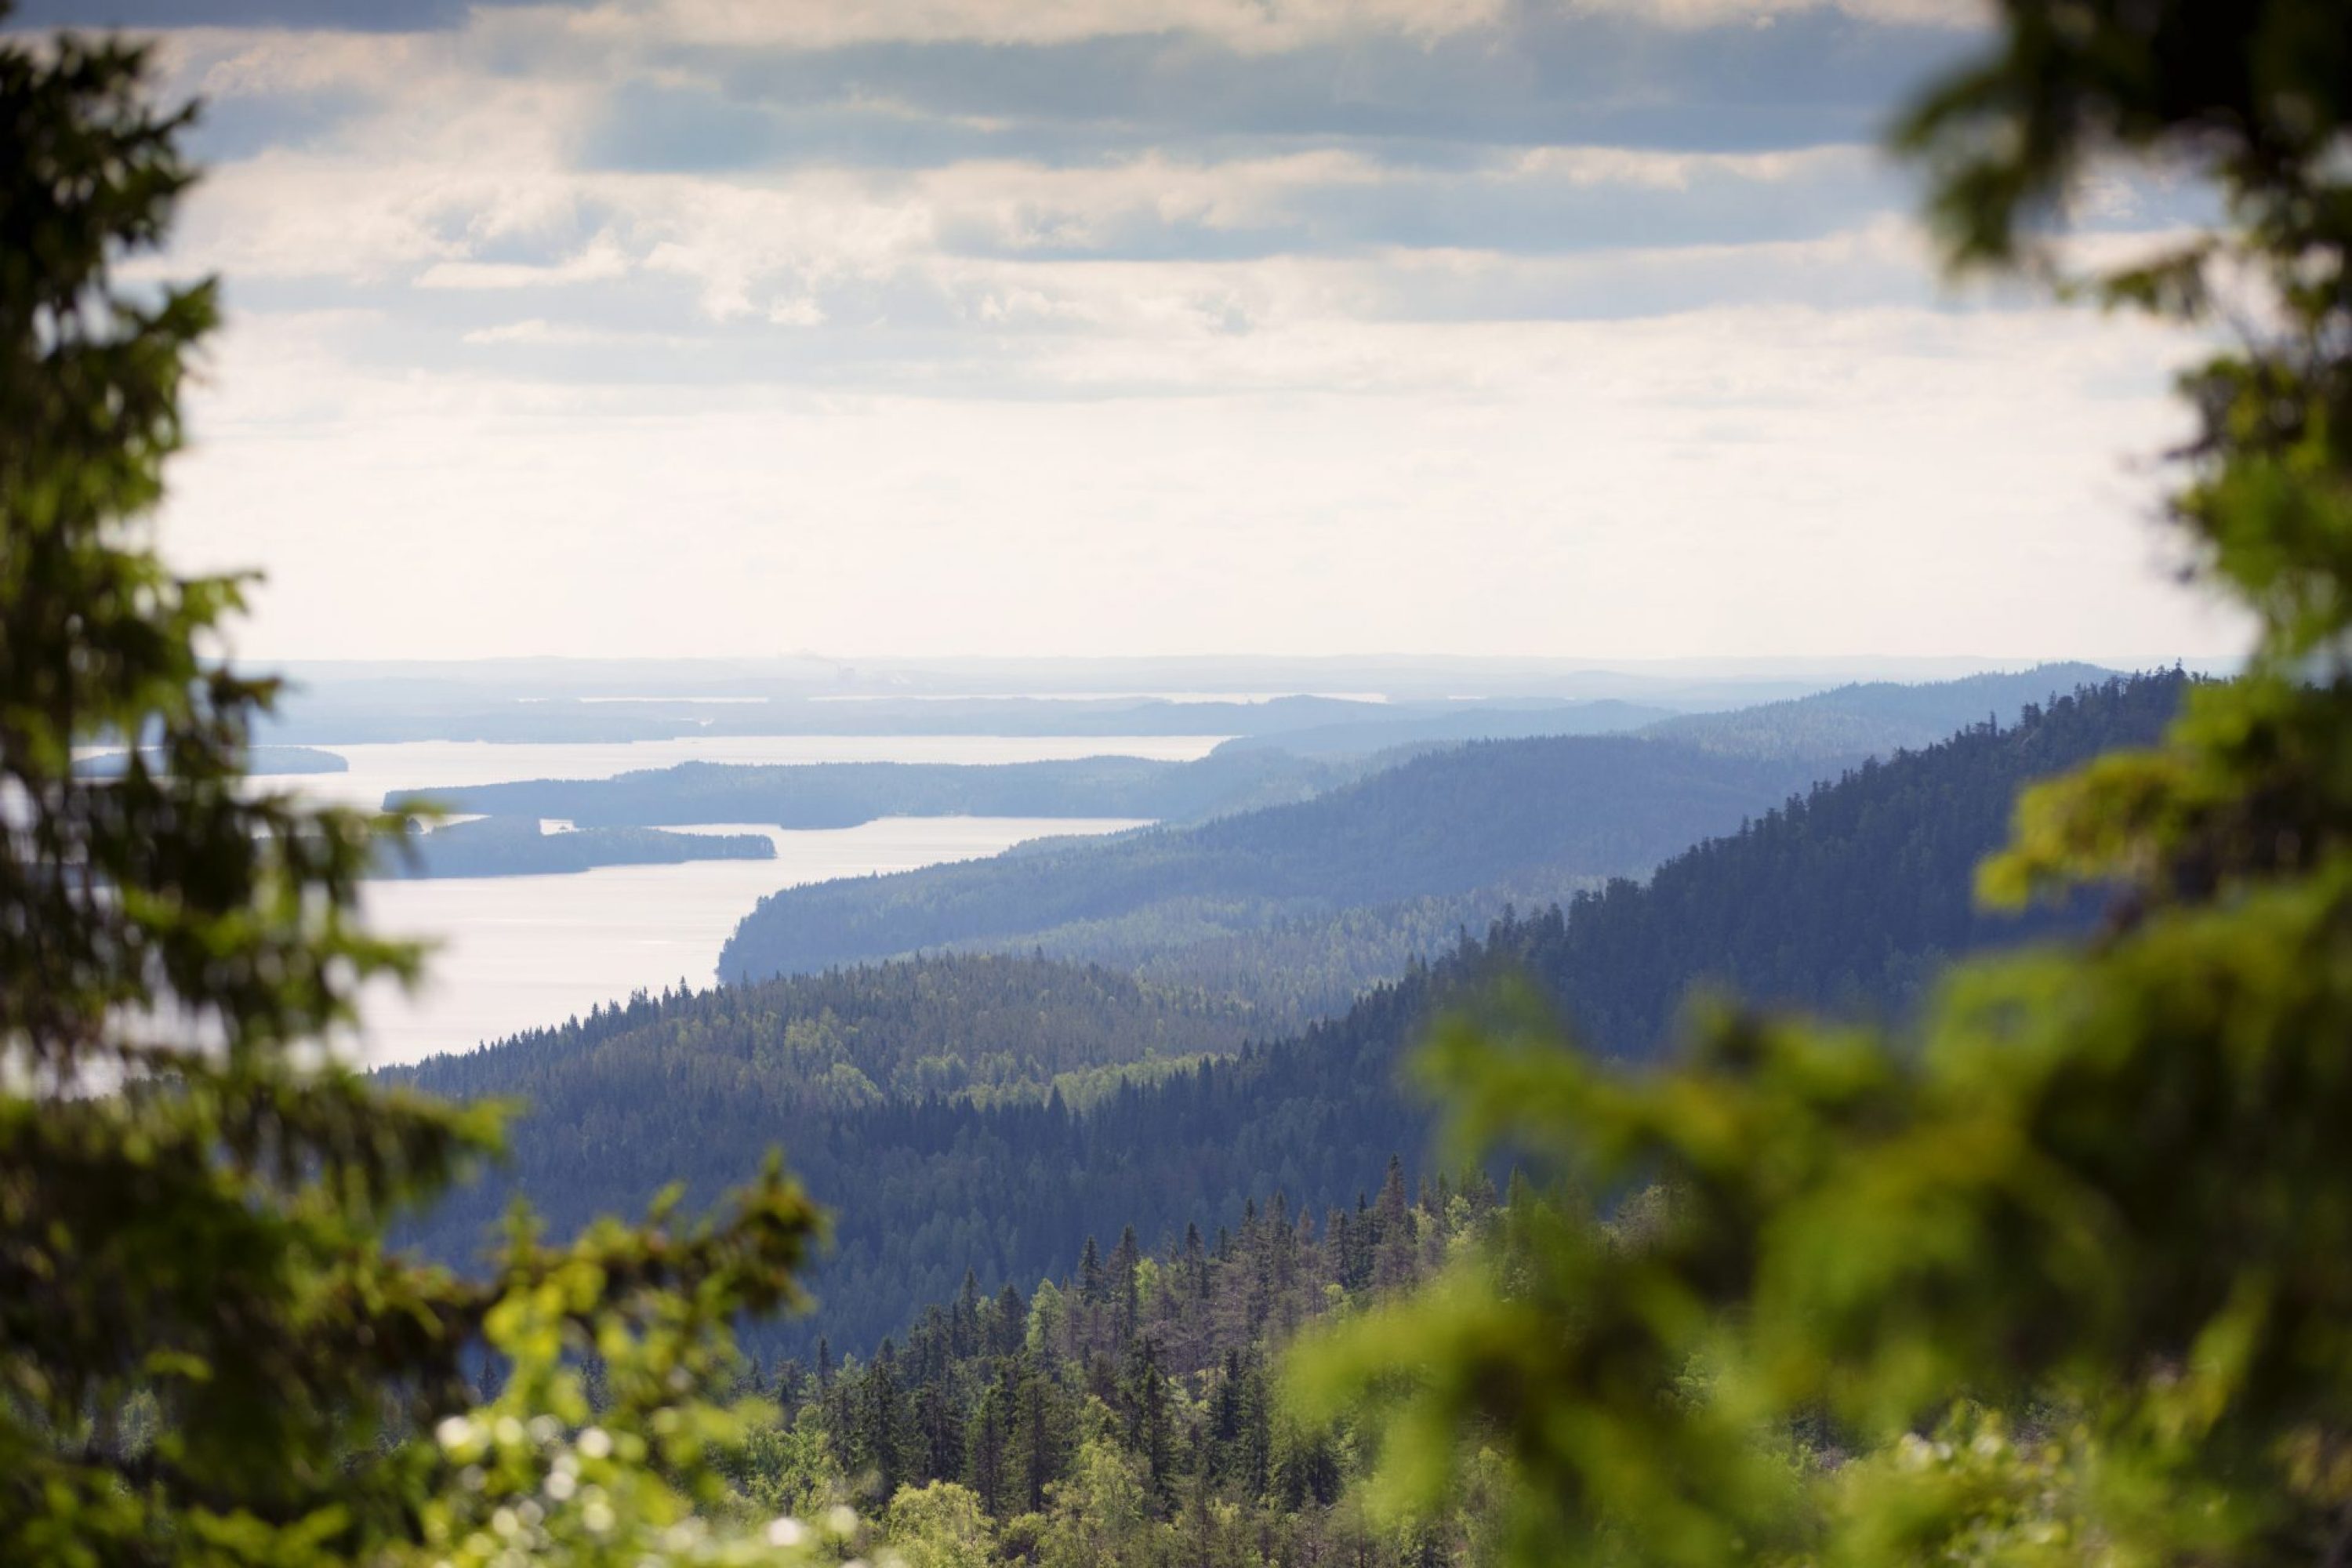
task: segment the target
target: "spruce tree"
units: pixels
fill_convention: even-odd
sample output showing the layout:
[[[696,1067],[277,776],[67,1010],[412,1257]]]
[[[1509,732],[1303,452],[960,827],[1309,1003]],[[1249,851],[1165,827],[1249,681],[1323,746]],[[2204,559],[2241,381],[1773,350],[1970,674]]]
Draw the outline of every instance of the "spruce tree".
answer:
[[[331,1049],[371,977],[415,975],[420,954],[367,933],[354,902],[385,824],[247,785],[246,761],[278,685],[233,667],[218,652],[244,604],[245,578],[175,575],[158,554],[149,523],[183,433],[180,400],[188,363],[216,322],[215,288],[124,282],[116,268],[158,249],[194,174],[180,150],[194,112],[153,108],[146,51],[63,37],[43,45],[0,34],[0,1561],[28,1563],[385,1563],[634,1560],[724,1489],[712,1446],[743,1428],[719,1403],[738,1379],[731,1325],[788,1302],[814,1210],[773,1167],[713,1226],[602,1226],[568,1247],[545,1247],[523,1223],[485,1274],[462,1279],[393,1251],[385,1238],[499,1149],[500,1116],[373,1084]],[[715,1518],[687,1555],[788,1555]],[[604,1396],[593,1415],[581,1362],[601,1352]],[[77,747],[121,748],[104,773],[76,765]],[[467,1374],[497,1367],[495,1392]]]

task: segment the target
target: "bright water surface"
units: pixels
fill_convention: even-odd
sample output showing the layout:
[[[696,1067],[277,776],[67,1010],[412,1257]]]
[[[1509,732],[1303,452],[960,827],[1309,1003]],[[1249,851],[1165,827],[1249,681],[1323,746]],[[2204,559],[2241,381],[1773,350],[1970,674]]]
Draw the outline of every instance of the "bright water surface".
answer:
[[[670,866],[619,866],[564,875],[370,882],[363,901],[376,929],[394,935],[440,935],[445,942],[429,962],[425,989],[414,998],[389,988],[369,999],[360,1048],[370,1064],[408,1061],[585,1014],[592,1005],[688,981],[698,988],[713,982],[719,949],[764,893],[804,882],[898,870],[993,854],[1022,841],[1054,835],[1103,833],[1142,824],[1100,819],[934,817],[885,819],[841,830],[784,831],[753,825],[711,829],[766,833],[779,847],[773,861],[713,860]]]
[[[551,1024],[641,989],[712,982],[719,947],[762,895],[791,885],[982,857],[1037,837],[1106,833],[1142,824],[1108,819],[935,817],[885,819],[842,830],[784,831],[759,825],[709,825],[708,831],[763,832],[778,845],[777,858],[605,868],[563,875],[371,882],[363,900],[375,928],[388,934],[438,940],[423,991],[411,998],[388,986],[368,997],[357,1053],[371,1065],[407,1061]],[[373,809],[386,793],[537,778],[595,778],[692,760],[730,763],[889,761],[991,763],[1098,755],[1139,755],[1182,761],[1207,753],[1218,738],[1178,737],[795,736],[702,738],[613,744],[415,742],[323,747],[351,761],[348,773],[277,776],[265,782]]]

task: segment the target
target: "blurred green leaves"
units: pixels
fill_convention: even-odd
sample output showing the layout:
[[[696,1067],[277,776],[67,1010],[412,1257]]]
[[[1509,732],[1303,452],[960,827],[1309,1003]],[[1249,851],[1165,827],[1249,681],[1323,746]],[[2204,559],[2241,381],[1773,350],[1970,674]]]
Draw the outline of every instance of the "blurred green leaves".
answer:
[[[816,1534],[751,1515],[719,1479],[746,1415],[723,1402],[737,1375],[730,1325],[794,1300],[793,1273],[819,1223],[808,1199],[773,1165],[710,1223],[604,1224],[565,1248],[543,1247],[522,1222],[482,1278],[466,1280],[387,1250],[385,1232],[498,1152],[502,1112],[375,1088],[321,1047],[372,976],[412,977],[419,953],[368,935],[352,912],[377,825],[252,787],[244,775],[254,726],[278,689],[224,662],[224,626],[243,607],[240,579],[175,576],[155,553],[147,521],[183,434],[178,401],[193,356],[215,321],[214,288],[121,284],[116,268],[157,247],[193,174],[178,149],[192,113],[153,110],[142,49],[67,38],[0,41],[0,1561],[31,1563],[367,1564],[799,1561]],[[78,746],[126,746],[122,768],[100,777],[75,767]]]
[[[2172,511],[2204,582],[2250,609],[2260,631],[2246,678],[2198,689],[2161,748],[2111,756],[2024,795],[2011,847],[1983,868],[1980,892],[2009,903],[2090,884],[2116,896],[2096,939],[1959,965],[1912,1032],[1893,1039],[1721,1008],[1697,1016],[1675,1066],[1641,1074],[1591,1060],[1543,1023],[1455,1028],[1425,1058],[1465,1142],[1555,1171],[1572,1192],[1644,1195],[1603,1226],[1563,1198],[1431,1293],[1308,1343],[1292,1369],[1295,1394],[1318,1414],[1363,1403],[1388,1416],[1383,1477],[1400,1504],[1427,1502],[1490,1455],[1514,1477],[1520,1562],[2297,1563],[2352,1557],[2352,167],[2342,155],[2352,96],[2352,14],[2308,0],[2003,0],[1993,49],[1924,100],[1897,134],[1932,174],[1931,214],[1955,266],[2062,272],[2053,229],[2077,184],[2122,162],[2209,179],[2231,218],[2224,229],[2087,282],[2109,304],[2200,321],[2228,303],[2238,342],[2183,380],[2200,423]]]

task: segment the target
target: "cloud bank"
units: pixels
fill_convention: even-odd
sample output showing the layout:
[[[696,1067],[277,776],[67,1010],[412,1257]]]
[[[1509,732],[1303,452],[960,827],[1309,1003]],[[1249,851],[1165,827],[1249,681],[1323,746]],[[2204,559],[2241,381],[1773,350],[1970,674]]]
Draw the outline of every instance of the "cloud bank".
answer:
[[[188,559],[269,569],[256,646],[269,654],[1267,651],[2199,653],[2228,639],[2156,572],[2150,477],[2123,465],[2165,436],[2164,374],[2184,345],[2007,298],[1954,298],[1937,284],[1911,215],[1916,195],[1874,142],[1901,97],[1982,39],[1973,0],[627,0],[573,5],[398,0],[41,0],[20,24],[110,22],[157,32],[172,92],[201,99],[206,178],[153,275],[223,274],[233,312],[166,527]],[[2194,216],[2189,194],[2118,183],[2084,213],[2117,241]]]

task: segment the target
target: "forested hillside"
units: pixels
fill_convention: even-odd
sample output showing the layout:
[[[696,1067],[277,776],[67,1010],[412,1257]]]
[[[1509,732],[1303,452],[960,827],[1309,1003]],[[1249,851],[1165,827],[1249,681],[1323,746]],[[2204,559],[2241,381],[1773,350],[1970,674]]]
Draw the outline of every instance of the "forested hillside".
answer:
[[[1669,855],[1869,756],[1927,744],[1990,717],[2011,724],[2025,707],[2105,672],[2073,664],[1922,686],[1854,685],[1796,700],[1655,725],[1642,737],[1675,744],[1643,747],[1632,736],[1532,740],[1511,746],[1473,746],[1413,760],[1307,805],[1297,818],[1273,815],[1187,833],[1087,843],[899,875],[786,889],[747,918],[722,958],[723,975],[787,973],[929,950],[1021,951],[1118,965],[1162,983],[1246,995],[1270,1024],[1298,1028],[1342,1011],[1366,990],[1514,910],[1538,909],[1645,872]],[[1328,731],[1334,754],[1377,733],[1401,739],[1419,725],[1496,724],[1507,715],[1490,708],[1473,715],[1405,718]],[[1255,742],[1231,743],[1211,761],[1234,759]]]
[[[1685,715],[1657,722],[1642,732],[1655,737],[1679,740],[1709,751],[1759,757],[1859,759],[1930,745],[1968,726],[1990,720],[2005,724],[2015,722],[2027,705],[2045,702],[2052,695],[2111,679],[2115,672],[2084,663],[2058,663],[2015,673],[1992,673],[1932,683],[1871,682],[1852,684],[1809,696],[1727,710]]]
[[[1445,1518],[1403,1531],[1374,1517],[1350,1485],[1363,1478],[1371,1454],[1350,1426],[1307,1426],[1286,1414],[1275,1387],[1280,1352],[1303,1326],[1396,1298],[1473,1246],[1510,1245],[1522,1227],[1524,1192],[1505,1204],[1482,1172],[1426,1179],[1415,1193],[1394,1164],[1374,1195],[1317,1213],[1295,1212],[1279,1194],[1248,1205],[1234,1227],[1192,1226],[1153,1250],[1133,1234],[1086,1242],[1077,1264],[1054,1280],[987,1293],[971,1274],[955,1295],[929,1304],[903,1339],[836,1363],[828,1349],[761,1369],[761,1386],[783,1414],[750,1446],[741,1482],[773,1510],[812,1514],[818,1500],[846,1496],[872,1519],[893,1549],[914,1553],[951,1531],[972,1552],[956,1563],[1050,1561],[1118,1563],[1345,1563],[1358,1568],[1401,1568],[1434,1560],[1496,1528],[1494,1495],[1465,1494]]]
[[[1646,888],[1625,884],[1570,907],[1506,924],[1298,1037],[1166,1070],[1189,1041],[1216,1050],[1250,1033],[1249,1016],[1180,997],[1153,1045],[1118,1058],[1150,1069],[1074,1099],[1006,1093],[1002,1077],[982,1096],[907,1077],[906,1061],[954,1051],[955,1005],[942,998],[932,1040],[875,1051],[882,1074],[858,1068],[884,1094],[834,1096],[753,1060],[789,1024],[749,1022],[740,1046],[695,1050],[704,998],[643,1003],[638,1017],[536,1037],[416,1068],[418,1079],[445,1094],[524,1093],[539,1107],[515,1129],[513,1175],[561,1229],[638,1203],[673,1179],[704,1198],[743,1175],[772,1142],[837,1215],[836,1250],[814,1279],[824,1304],[814,1318],[765,1331],[769,1350],[806,1349],[824,1332],[844,1346],[876,1343],[922,1300],[945,1299],[971,1268],[992,1289],[1064,1268],[1083,1237],[1134,1226],[1150,1246],[1191,1222],[1234,1223],[1247,1196],[1275,1194],[1318,1210],[1370,1185],[1392,1152],[1413,1161],[1427,1144],[1425,1112],[1395,1087],[1394,1064],[1441,1006],[1475,996],[1486,976],[1521,969],[1613,1048],[1633,1055],[1656,1049],[1691,983],[1722,983],[1754,995],[1823,1006],[1899,1009],[1938,958],[1988,942],[2082,921],[2084,910],[2050,910],[2020,924],[1987,920],[1972,908],[1970,867],[1998,842],[2017,788],[2107,749],[2153,740],[2176,707],[2184,680],[2172,674],[2116,681],[2031,710],[2016,727],[1979,726],[1937,747],[1857,770],[1674,860]],[[426,1239],[454,1252],[502,1209],[502,1187],[493,1184],[443,1210]],[[920,991],[914,971],[891,966],[829,983],[881,994]],[[1037,1049],[1031,1083],[1076,1058],[1072,1050]],[[1013,973],[981,966],[932,973],[988,978]]]
[[[1117,817],[1180,821],[1306,798],[1362,774],[1367,763],[1346,758],[1303,760],[1276,752],[1213,756],[1185,763],[1121,756],[997,764],[863,763],[761,765],[692,763],[596,780],[536,780],[432,791],[433,801],[454,812],[557,817],[587,826],[645,826],[743,823],[798,829],[847,827],[886,816],[958,816]],[[405,792],[394,792],[383,804],[396,810]]]
[[[938,956],[751,984],[645,995],[473,1051],[385,1071],[435,1091],[520,1098],[575,1132],[583,1150],[642,1144],[646,1127],[668,1120],[670,1098],[682,1091],[742,1097],[744,1125],[764,1117],[853,1110],[892,1097],[1042,1103],[1058,1088],[1078,1100],[1090,1069],[1233,1052],[1259,1031],[1247,1007],[1224,998],[1155,986],[1114,971],[1007,955]]]
[[[1177,949],[1297,922],[1324,922],[1342,910],[1471,893],[1503,881],[1542,879],[1558,897],[1584,879],[1639,873],[1706,835],[1727,831],[1812,779],[1810,765],[1709,754],[1689,747],[1623,737],[1591,736],[1472,743],[1410,761],[1312,800],[1210,822],[894,875],[791,888],[767,899],[743,921],[720,957],[720,975],[733,981],[959,944],[1047,951],[1086,957]],[[1395,952],[1393,941],[1378,931],[1380,958]]]
[[[1431,711],[1424,704],[1406,708],[1393,715],[1237,737],[1222,743],[1218,752],[1276,749],[1300,756],[1368,754],[1398,748],[1451,744],[1475,740],[1622,732],[1675,717],[1672,710],[1614,700],[1515,706],[1499,702],[1463,704],[1454,710]]]

